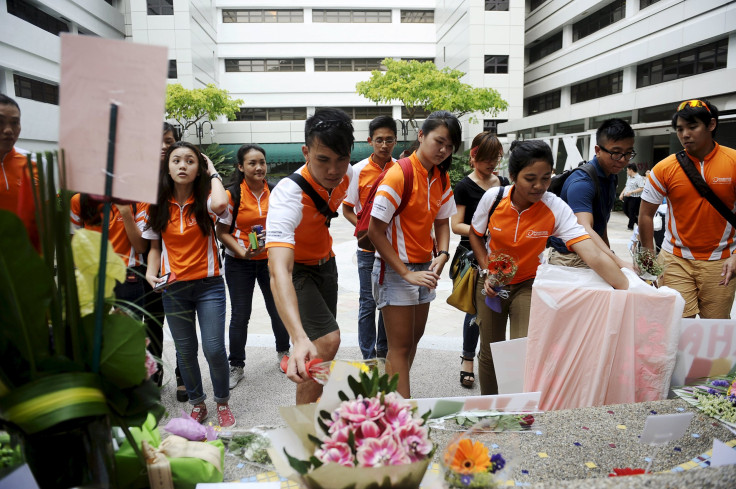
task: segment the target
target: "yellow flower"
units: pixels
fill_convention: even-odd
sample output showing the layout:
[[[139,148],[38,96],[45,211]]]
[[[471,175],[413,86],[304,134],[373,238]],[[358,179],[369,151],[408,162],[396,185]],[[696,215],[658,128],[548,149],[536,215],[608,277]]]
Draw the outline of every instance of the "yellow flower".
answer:
[[[444,457],[444,462],[452,470],[457,473],[466,474],[482,472],[487,471],[490,465],[490,461],[487,448],[480,442],[465,438],[456,444],[450,445],[446,451]]]

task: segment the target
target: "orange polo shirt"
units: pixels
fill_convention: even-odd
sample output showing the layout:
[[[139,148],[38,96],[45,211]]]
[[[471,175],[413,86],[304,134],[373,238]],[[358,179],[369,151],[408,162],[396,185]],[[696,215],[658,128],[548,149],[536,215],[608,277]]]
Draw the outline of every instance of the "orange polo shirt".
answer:
[[[311,198],[303,192],[297,183],[285,177],[274,189],[270,197],[266,226],[266,250],[275,247],[286,247],[294,249],[294,262],[308,265],[318,264],[320,260],[334,256],[332,249],[332,238],[325,223],[326,217],[318,211]],[[346,174],[338,185],[329,193],[313,179],[305,165],[297,170],[327,203],[331,210],[336,211],[344,199],[353,176],[352,166],[349,166]]]
[[[565,242],[567,248],[590,237],[579,223],[571,208],[559,197],[549,192],[545,193],[542,199],[520,213],[512,203],[511,196],[515,186],[504,187],[504,194],[489,221],[488,213],[502,187],[494,187],[487,190],[481,199],[472,220],[471,229],[477,236],[482,236],[490,229],[490,238],[487,245],[490,251],[504,252],[515,258],[518,269],[510,284],[519,283],[534,277],[543,255],[548,237],[555,236]]]
[[[270,191],[267,183],[264,179],[262,192],[259,197],[253,193],[244,179],[240,187],[241,198],[235,225],[232,235],[240,246],[246,249],[250,248],[250,244],[248,236],[254,225],[261,225],[265,229]],[[232,223],[232,219],[234,202],[230,192],[228,189],[228,215],[219,221],[229,227]],[[268,258],[267,253],[262,253],[251,258],[251,260],[262,260]],[[227,255],[234,256],[232,252],[228,248],[224,248]]]
[[[143,255],[136,252],[127,235],[122,217],[116,206],[112,204],[110,215],[108,240],[112,245],[114,250],[125,262],[127,267],[132,267],[144,264]],[[83,222],[81,215],[81,196],[78,192],[72,198],[70,202],[70,219],[72,226],[72,233],[77,229],[87,229],[101,232],[101,223],[97,225],[93,225]],[[143,209],[144,204],[137,204],[134,219],[137,226],[142,231],[145,224],[145,213]],[[99,208],[100,215],[102,212],[102,206],[100,203]],[[131,211],[135,210],[131,204]]]
[[[0,164],[0,208],[17,214],[19,192],[22,182],[23,172],[26,171],[27,157],[13,148],[4,158]]]
[[[727,258],[736,250],[734,239],[736,232],[709,202],[698,193],[673,154],[656,164],[650,173],[642,195],[642,200],[659,205],[666,196],[668,203],[668,220],[662,247],[666,251],[682,258],[700,260],[717,260]],[[717,197],[733,212],[736,208],[736,150],[716,144],[714,150],[706,156],[702,162],[688,154],[688,156]]]
[[[433,241],[431,233],[435,219],[447,219],[457,212],[448,176],[442,177],[439,168],[433,167],[428,173],[414,153],[410,157],[414,174],[412,191],[408,203],[398,216],[392,216],[401,203],[404,184],[404,174],[400,165],[394,164],[386,174],[377,191],[370,216],[391,224],[386,228],[386,236],[403,263],[426,263],[432,260]],[[445,188],[443,189],[442,178],[446,179]]]
[[[194,214],[187,215],[195,200],[192,194],[183,205],[179,205],[172,197],[168,204],[169,218],[168,225],[161,234],[147,228],[143,233],[143,237],[150,240],[161,239],[161,254],[160,275],[174,271],[178,281],[198,280],[203,278],[221,275],[222,271],[214,229],[208,236],[204,236]],[[210,217],[214,221],[216,216],[212,213],[210,205],[210,198],[208,198],[207,207]],[[149,217],[149,206],[144,203],[145,219],[147,224]],[[221,217],[225,216],[224,212]]]
[[[382,169],[373,159],[374,154],[371,156],[353,165],[353,171],[354,177],[348,189],[347,195],[343,204],[353,207],[356,214],[360,212],[367,199],[373,185],[380,174],[385,170],[393,166],[396,160],[392,158]]]

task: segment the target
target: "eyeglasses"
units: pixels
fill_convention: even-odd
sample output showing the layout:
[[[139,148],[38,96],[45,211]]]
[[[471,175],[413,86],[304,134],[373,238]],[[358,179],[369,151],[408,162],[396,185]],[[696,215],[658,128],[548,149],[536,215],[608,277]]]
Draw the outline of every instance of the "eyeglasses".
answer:
[[[352,125],[350,122],[339,120],[320,120],[308,129],[307,135],[308,135],[314,132],[322,132],[334,127],[343,128],[348,128],[352,129]]]
[[[701,107],[705,108],[709,113],[711,112],[707,105],[703,102],[700,100],[694,99],[692,100],[684,101],[679,105],[677,110],[678,112],[689,106],[690,107],[694,108]]]
[[[375,138],[377,139],[373,139],[373,142],[379,146],[384,144],[388,145],[392,145],[396,143],[396,139],[392,138],[388,138],[384,139],[380,138]]]
[[[597,145],[600,149],[608,153],[614,161],[618,161],[624,158],[627,160],[631,160],[638,154],[634,151],[624,153],[618,152],[613,152],[600,145]]]

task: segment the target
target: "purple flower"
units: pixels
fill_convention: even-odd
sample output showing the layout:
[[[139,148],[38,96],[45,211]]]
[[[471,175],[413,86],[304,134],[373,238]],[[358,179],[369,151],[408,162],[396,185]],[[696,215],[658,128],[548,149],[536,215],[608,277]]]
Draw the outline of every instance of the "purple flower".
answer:
[[[409,460],[402,448],[395,440],[392,436],[386,436],[381,438],[364,440],[363,444],[358,447],[356,455],[358,463],[362,467],[377,467],[393,465],[399,465],[409,463]]]
[[[728,382],[730,381],[718,379],[720,380],[713,380],[711,383],[711,385],[718,387],[727,387],[731,384]]]
[[[468,486],[470,485],[473,480],[473,476],[469,474],[466,474],[461,476],[461,481],[463,485]]]
[[[717,395],[718,393],[719,392],[712,388],[709,388],[707,392],[712,395]]]
[[[395,432],[396,439],[403,449],[409,458],[411,462],[422,460],[428,455],[432,448],[432,444],[429,440],[428,431],[426,427],[420,426],[415,421],[407,426],[402,427]]]
[[[502,469],[505,465],[505,460],[500,453],[496,453],[498,454],[494,454],[491,458],[491,462],[492,466],[491,473],[494,473]]]
[[[381,417],[384,412],[384,408],[379,399],[375,398],[364,399],[361,397],[353,401],[346,401],[338,408],[337,413],[342,421],[360,424],[367,420],[374,421]]]

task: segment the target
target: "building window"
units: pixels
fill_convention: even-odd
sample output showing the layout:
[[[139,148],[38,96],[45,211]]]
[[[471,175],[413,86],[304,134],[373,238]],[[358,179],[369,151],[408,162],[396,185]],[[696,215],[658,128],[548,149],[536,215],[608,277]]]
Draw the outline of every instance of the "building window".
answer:
[[[532,115],[561,107],[560,106],[561,90],[557,90],[550,92],[525,99],[525,115]]]
[[[295,58],[293,59],[225,59],[225,68],[226,72],[305,72],[305,58]]]
[[[529,63],[533,63],[562,48],[562,33],[561,31],[546,39],[529,49]]]
[[[235,121],[275,121],[298,120],[306,120],[307,116],[306,107],[294,107],[272,108],[243,108],[236,114]]]
[[[508,55],[485,55],[484,64],[484,74],[503,74],[508,73]]]
[[[383,58],[361,58],[357,59],[341,58],[315,58],[314,63],[314,68],[315,72],[352,72],[356,71],[361,72],[387,69],[382,64]]]
[[[326,9],[313,9],[312,14],[313,22],[326,23],[391,23],[391,10],[348,10]]]
[[[509,0],[485,0],[485,11],[509,11]]]
[[[434,23],[434,10],[405,10],[401,9],[401,23]]]
[[[529,12],[531,12],[535,10],[543,4],[546,0],[531,0],[530,3]]]
[[[35,101],[57,105],[59,104],[59,86],[32,79],[14,73],[14,78],[15,96],[30,99]]]
[[[339,109],[345,111],[353,120],[368,120],[373,119],[379,116],[392,116],[393,110],[391,106],[369,106],[367,107],[338,107]],[[317,107],[316,111],[320,110]]]
[[[506,119],[485,119],[483,122],[483,128],[484,132],[489,132],[494,133],[499,137],[507,135],[505,134],[498,134],[498,125],[509,121]]]
[[[168,74],[168,78],[171,79],[175,79],[178,77],[177,74],[177,64],[176,60],[169,60]]]
[[[174,15],[173,0],[147,0],[147,15]]]
[[[640,10],[648,7],[660,1],[661,0],[640,0],[639,5]]]
[[[22,0],[7,0],[7,12],[44,30],[58,36],[61,32],[69,32],[69,26],[64,22],[58,19],[33,5]]]
[[[577,84],[571,86],[571,103],[577,103],[613,94],[622,92],[623,71],[620,71],[615,73],[600,77]]]
[[[637,88],[640,88],[711,71],[726,68],[728,51],[728,37],[718,41],[670,55],[666,57],[648,62],[637,66]]]
[[[623,19],[625,16],[626,0],[615,0],[615,1],[591,14],[579,21],[573,24],[573,41],[579,40]]]
[[[223,9],[222,13],[223,17],[223,23],[304,23],[303,9],[279,10],[251,9],[247,10],[227,9]]]
[[[425,119],[432,113],[427,111],[421,107],[416,107],[412,110],[414,110],[414,116],[413,114],[414,119]],[[405,106],[401,106],[401,119],[409,119],[409,110]]]

